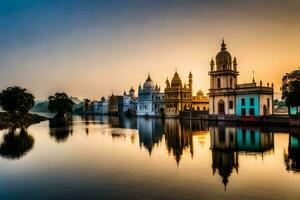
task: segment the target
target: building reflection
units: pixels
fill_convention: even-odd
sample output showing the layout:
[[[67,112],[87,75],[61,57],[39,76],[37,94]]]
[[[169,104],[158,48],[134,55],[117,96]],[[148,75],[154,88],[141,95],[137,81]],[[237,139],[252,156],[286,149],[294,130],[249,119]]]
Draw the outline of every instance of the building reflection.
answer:
[[[179,120],[170,119],[166,119],[165,122],[165,142],[169,153],[172,153],[178,165],[179,163],[182,155],[185,150],[189,150],[189,151],[192,157],[193,155],[193,149],[192,134],[190,124],[184,120],[181,124]]]
[[[50,136],[54,138],[56,141],[57,142],[62,142],[67,141],[67,140],[70,134],[71,136],[73,132],[72,120],[66,120],[62,121],[62,120],[51,119],[50,121],[49,119],[49,132]]]
[[[8,133],[4,134],[3,137],[2,142],[0,146],[0,156],[1,156],[8,159],[19,159],[25,155],[33,148],[34,142],[34,138],[30,135],[28,133],[26,128],[21,128],[17,130],[12,128],[8,130]]]
[[[292,128],[290,131],[289,137],[288,152],[284,151],[284,159],[287,171],[300,172],[300,134],[300,130],[296,128]]]
[[[185,120],[181,121],[173,119],[143,118],[112,117],[108,117],[108,122],[112,128],[124,128],[137,129],[139,137],[139,146],[146,149],[149,153],[150,156],[153,151],[153,149],[161,143],[164,137],[166,147],[170,155],[172,154],[178,165],[181,159],[181,158],[185,151],[188,151],[192,158],[194,153],[193,150],[193,133],[198,134],[208,130],[208,122],[204,121],[194,120],[196,121],[189,120]],[[120,134],[120,130],[117,130],[111,134],[113,138],[124,138],[125,134]]]
[[[165,122],[165,127],[164,131],[165,135],[165,140],[166,146],[170,154],[171,153],[172,153],[178,165],[184,152],[185,151],[189,151],[189,152],[192,158],[194,153],[193,142],[193,133],[198,133],[202,131],[207,131],[208,129],[208,123],[204,121],[195,120],[197,121],[189,120],[180,120],[182,121],[171,119],[166,119]]]
[[[226,125],[221,123],[216,126],[210,126],[210,133],[212,156],[212,166],[213,174],[217,173],[222,177],[222,181],[224,185],[224,190],[229,182],[229,178],[234,171],[238,174],[239,164],[239,154],[256,155],[263,155],[270,152],[274,147],[274,133],[262,132],[260,128],[252,128],[236,127],[224,126]]]
[[[151,119],[141,118],[137,118],[137,127],[139,135],[139,141],[140,147],[143,147],[147,149],[150,155],[154,146],[159,144],[162,140],[164,131],[164,124],[162,120],[160,119]]]

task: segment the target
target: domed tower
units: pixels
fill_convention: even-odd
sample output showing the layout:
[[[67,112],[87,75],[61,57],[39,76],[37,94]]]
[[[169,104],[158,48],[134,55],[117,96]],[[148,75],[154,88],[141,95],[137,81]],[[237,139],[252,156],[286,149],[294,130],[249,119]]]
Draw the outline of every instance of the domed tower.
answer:
[[[238,74],[237,67],[237,61],[235,57],[234,57],[233,61],[231,55],[227,50],[224,40],[222,40],[221,49],[221,50],[216,56],[216,68],[214,67],[215,63],[213,59],[211,60],[210,65],[210,70],[209,74],[211,77],[210,89],[234,89],[237,84],[237,77],[239,73]]]
[[[216,55],[215,60],[211,59],[210,64],[210,70],[208,74],[210,75],[209,103],[209,114],[217,114],[221,115],[226,114],[235,114],[235,91],[237,84],[237,76],[240,74],[237,70],[237,61],[235,57],[232,61],[232,56],[227,50],[226,43],[222,40],[220,52]]]

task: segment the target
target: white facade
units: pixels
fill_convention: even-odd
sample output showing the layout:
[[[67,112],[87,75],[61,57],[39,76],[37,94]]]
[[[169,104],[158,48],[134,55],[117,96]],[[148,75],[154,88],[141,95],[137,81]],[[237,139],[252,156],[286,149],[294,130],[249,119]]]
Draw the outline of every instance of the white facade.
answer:
[[[163,108],[163,93],[160,92],[160,88],[156,85],[155,86],[152,80],[151,79],[149,74],[148,77],[143,86],[143,89],[140,85],[139,87],[138,94],[137,108],[136,113],[137,116],[159,116],[161,115],[161,111]]]

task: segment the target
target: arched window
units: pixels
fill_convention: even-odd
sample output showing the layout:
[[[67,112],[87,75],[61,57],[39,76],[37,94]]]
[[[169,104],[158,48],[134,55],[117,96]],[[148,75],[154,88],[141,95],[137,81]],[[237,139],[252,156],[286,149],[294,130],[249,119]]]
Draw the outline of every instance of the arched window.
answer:
[[[223,100],[221,100],[223,99],[219,100],[218,105],[218,114],[225,114],[225,105]]]
[[[220,78],[217,78],[217,87],[218,89],[221,88],[221,82]]]
[[[198,105],[197,108],[198,112],[200,109],[200,107]]]
[[[230,88],[233,88],[233,80],[234,79],[230,78]]]

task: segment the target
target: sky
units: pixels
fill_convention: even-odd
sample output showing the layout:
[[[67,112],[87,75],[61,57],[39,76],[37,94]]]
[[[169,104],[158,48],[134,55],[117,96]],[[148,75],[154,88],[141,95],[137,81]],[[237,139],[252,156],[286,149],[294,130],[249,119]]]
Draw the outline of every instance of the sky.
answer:
[[[300,67],[300,1],[294,0],[141,0],[0,0],[0,90],[10,86],[19,85],[28,89],[40,100],[45,99],[50,95],[58,91],[64,91],[70,95],[82,98],[99,99],[112,93],[121,94],[132,86],[137,90],[139,83],[143,84],[149,72],[153,81],[164,89],[166,78],[172,79],[176,68],[183,82],[188,81],[187,77],[190,69],[194,76],[193,90],[194,94],[200,89],[208,93],[209,79],[208,73],[210,60],[220,51],[220,45],[223,37],[230,53],[237,58],[239,75],[238,83],[250,82],[252,78],[252,70],[257,81],[262,80],[263,84],[274,83],[276,93],[280,91],[281,78],[285,73]]]

